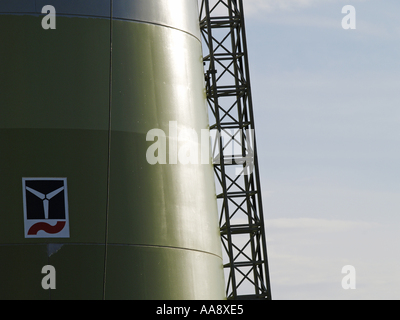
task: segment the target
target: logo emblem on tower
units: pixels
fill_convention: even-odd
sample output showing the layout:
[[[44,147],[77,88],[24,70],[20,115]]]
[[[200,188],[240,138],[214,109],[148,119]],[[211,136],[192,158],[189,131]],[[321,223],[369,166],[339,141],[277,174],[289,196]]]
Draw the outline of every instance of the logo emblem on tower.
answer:
[[[24,222],[25,238],[69,238],[69,224],[68,205],[67,178],[22,178],[23,192]]]

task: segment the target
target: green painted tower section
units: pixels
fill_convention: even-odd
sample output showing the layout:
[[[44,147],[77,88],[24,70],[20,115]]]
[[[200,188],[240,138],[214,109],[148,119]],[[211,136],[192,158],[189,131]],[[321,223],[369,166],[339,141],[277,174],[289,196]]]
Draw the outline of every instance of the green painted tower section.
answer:
[[[0,5],[0,98],[0,299],[224,299],[225,295],[217,208],[212,164],[149,164],[145,154],[154,141],[146,141],[147,132],[156,128],[165,131],[167,147],[172,139],[169,132],[171,120],[177,123],[177,130],[194,129],[198,134],[208,127],[200,36],[198,22],[197,0],[51,0],[1,0]],[[42,8],[50,3],[56,10],[56,29],[44,29],[41,22],[49,12],[42,13]],[[42,287],[44,265],[54,265],[56,289],[46,289]]]

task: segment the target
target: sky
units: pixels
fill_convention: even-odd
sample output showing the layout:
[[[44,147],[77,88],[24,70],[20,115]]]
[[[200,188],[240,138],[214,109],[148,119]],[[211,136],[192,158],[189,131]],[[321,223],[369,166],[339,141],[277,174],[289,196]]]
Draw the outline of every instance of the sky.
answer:
[[[397,15],[400,9],[400,2],[396,0],[244,0],[258,151],[266,228],[272,295],[272,299],[400,299],[400,242],[398,238],[400,227],[400,89],[400,24]],[[344,290],[341,284],[343,277],[342,268],[346,265],[354,266],[356,273],[356,288]],[[342,29],[342,20],[346,15],[341,12],[344,5],[353,5],[356,10],[356,29]]]

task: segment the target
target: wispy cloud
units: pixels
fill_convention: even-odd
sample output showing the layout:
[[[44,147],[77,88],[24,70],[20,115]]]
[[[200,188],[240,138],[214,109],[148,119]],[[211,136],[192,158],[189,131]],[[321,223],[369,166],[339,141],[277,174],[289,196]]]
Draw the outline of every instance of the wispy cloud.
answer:
[[[294,10],[298,8],[302,8],[314,5],[318,5],[322,4],[326,5],[328,3],[334,3],[341,4],[342,6],[347,4],[347,2],[342,0],[245,0],[244,4],[247,14],[253,14],[263,12],[270,12],[282,10]],[[364,2],[368,0],[353,0],[353,3]]]
[[[389,225],[363,221],[299,218],[295,219],[272,219],[266,220],[270,271],[272,294],[275,299],[396,299],[397,293],[399,271],[397,269],[399,249],[389,247],[396,238],[393,234],[393,228]],[[348,263],[356,268],[357,280],[357,290],[344,290],[341,286],[342,275],[341,268]],[[384,274],[378,270],[385,270]]]
[[[256,14],[273,12],[277,10],[290,10],[301,7],[306,7],[319,0],[247,0],[243,1],[245,9],[246,15],[249,16]],[[222,2],[221,2],[214,11],[215,14],[219,14],[225,12],[226,8]],[[211,8],[216,4],[216,0],[210,2]],[[201,6],[202,0],[198,0],[199,6]],[[324,0],[327,1],[333,1],[331,0]]]
[[[316,233],[328,233],[339,232],[358,229],[367,229],[378,226],[379,224],[372,222],[358,221],[336,220],[332,220],[309,218],[299,218],[295,219],[285,218],[280,218],[278,219],[274,219],[268,220],[268,227],[276,229],[280,229],[282,231],[287,231],[291,232],[295,229],[305,231],[310,231]]]
[[[316,0],[249,0],[244,3],[247,14],[254,14],[260,12],[260,11],[265,12],[271,12],[275,10],[288,10],[300,7],[310,6]]]

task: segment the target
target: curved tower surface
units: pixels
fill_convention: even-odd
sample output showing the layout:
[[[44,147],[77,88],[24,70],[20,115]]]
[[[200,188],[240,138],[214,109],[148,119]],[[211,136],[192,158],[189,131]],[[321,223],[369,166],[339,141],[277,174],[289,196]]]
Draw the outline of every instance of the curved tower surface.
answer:
[[[22,0],[1,0],[0,5],[0,104],[0,299],[225,299],[225,294],[213,170],[211,164],[174,162],[181,143],[176,134],[193,128],[198,134],[208,126],[198,14],[197,0]],[[152,155],[161,160],[155,164],[148,163],[146,155],[158,141],[160,146]],[[153,139],[146,134],[153,129],[165,132],[165,146],[161,135]],[[55,8],[55,17],[48,7],[41,13],[46,4]],[[43,269],[46,265],[54,266],[54,271]],[[185,142],[197,147],[196,141]]]

